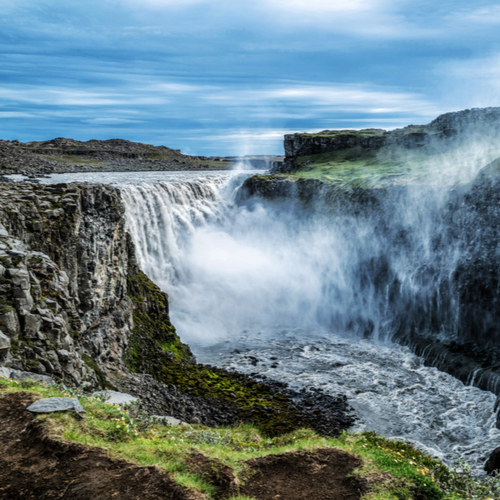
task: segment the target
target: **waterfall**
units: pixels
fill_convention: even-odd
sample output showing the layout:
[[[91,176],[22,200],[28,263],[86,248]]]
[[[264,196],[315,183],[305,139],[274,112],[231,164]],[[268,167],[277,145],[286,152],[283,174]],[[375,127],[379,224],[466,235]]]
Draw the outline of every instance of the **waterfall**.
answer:
[[[232,197],[236,179],[221,177],[189,182],[164,182],[121,186],[126,208],[127,226],[135,243],[140,264],[146,273],[171,295],[179,331],[189,340],[227,336],[245,329],[293,326],[330,328],[339,331],[351,331],[354,335],[386,337],[410,316],[421,324],[419,329],[452,330],[456,322],[456,312],[447,289],[451,270],[456,264],[455,251],[450,242],[435,242],[436,234],[443,238],[436,206],[425,205],[426,215],[413,211],[419,200],[404,204],[401,197],[388,201],[383,213],[392,215],[390,224],[382,217],[356,217],[339,214],[333,218],[319,214],[307,215],[288,207],[263,202],[256,204],[235,203]]]
[[[292,387],[319,387],[331,394],[344,393],[360,418],[354,430],[372,430],[392,437],[413,442],[417,447],[449,463],[461,456],[479,473],[489,451],[500,445],[494,394],[478,388],[500,392],[494,349],[486,345],[483,364],[473,361],[487,339],[494,339],[496,289],[494,278],[500,226],[500,189],[486,178],[463,188],[438,189],[430,185],[382,193],[370,207],[350,203],[356,199],[356,192],[334,197],[333,210],[326,210],[333,199],[326,193],[315,192],[311,209],[305,210],[299,195],[282,200],[244,199],[240,185],[248,174],[139,172],[98,174],[98,179],[89,179],[89,174],[68,174],[63,180],[98,180],[119,186],[126,209],[127,227],[133,239],[141,268],[170,295],[170,315],[182,339],[190,344],[199,361],[288,383]],[[431,364],[454,374],[456,378],[427,365]]]
[[[483,229],[488,227],[477,218],[470,220],[477,204],[469,189],[467,196],[458,188],[438,189],[431,184],[395,189],[389,193],[377,193],[377,207],[364,211],[339,204],[333,213],[326,211],[319,192],[314,210],[305,210],[290,197],[284,202],[234,197],[246,174],[220,175],[203,178],[166,182],[122,184],[120,188],[126,208],[127,227],[135,243],[141,268],[170,296],[172,319],[184,341],[202,344],[235,337],[245,331],[251,335],[296,328],[341,333],[350,337],[394,340],[410,347],[434,366],[453,374],[466,383],[484,356],[476,362],[462,361],[472,350],[466,346],[460,353],[452,343],[473,340],[480,345],[492,341],[491,325],[496,317],[483,315],[484,331],[477,329],[482,303],[475,304],[467,290],[477,285],[470,241],[482,255]],[[499,392],[500,379],[493,369],[474,379],[481,388]]]
[[[183,255],[187,252],[189,240],[198,228],[218,220],[223,216],[225,203],[221,195],[220,189],[225,182],[225,178],[217,177],[209,179],[180,182],[166,182],[131,184],[126,185],[121,188],[122,197],[127,208],[126,213],[127,228],[134,240],[138,262],[145,273],[164,289],[170,290],[188,277],[189,271],[184,265]]]

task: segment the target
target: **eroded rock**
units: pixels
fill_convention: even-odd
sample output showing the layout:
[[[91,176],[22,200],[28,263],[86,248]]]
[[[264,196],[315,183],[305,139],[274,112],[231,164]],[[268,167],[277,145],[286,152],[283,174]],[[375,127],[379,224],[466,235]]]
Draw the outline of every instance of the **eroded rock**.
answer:
[[[77,398],[55,397],[39,400],[27,408],[27,410],[33,413],[49,413],[65,411],[70,411],[75,413],[82,417],[86,416],[86,412],[79,402]]]

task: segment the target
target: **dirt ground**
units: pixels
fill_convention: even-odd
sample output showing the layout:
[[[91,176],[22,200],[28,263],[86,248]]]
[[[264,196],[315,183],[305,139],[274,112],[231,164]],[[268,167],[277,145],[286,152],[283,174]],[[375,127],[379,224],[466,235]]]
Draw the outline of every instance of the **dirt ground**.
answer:
[[[176,484],[157,467],[141,467],[119,460],[111,460],[104,451],[76,444],[62,443],[50,437],[41,423],[26,410],[33,400],[33,396],[26,393],[7,394],[0,401],[0,500],[11,500],[200,500],[207,499],[202,493],[190,491]],[[323,449],[314,452],[271,455],[249,461],[249,479],[238,493],[262,500],[353,500],[361,497],[362,485],[356,478],[347,477],[360,463],[358,459],[344,452],[334,449]],[[238,490],[231,468],[225,466],[219,467],[213,460],[196,453],[189,459],[194,470],[215,485],[219,491],[219,498],[232,498]]]
[[[174,483],[156,467],[139,467],[123,461],[112,460],[102,451],[79,445],[62,443],[50,438],[43,427],[26,409],[33,400],[33,396],[23,393],[5,395],[0,401],[0,500],[106,500],[110,499],[123,500],[201,500],[205,498],[201,493],[191,492]]]
[[[364,486],[357,478],[347,476],[356,468],[361,465],[360,460],[349,454],[336,449],[321,449],[314,452],[304,453],[300,452],[272,455],[252,460],[248,462],[254,474],[241,491],[244,494],[262,500],[356,500],[360,498]]]

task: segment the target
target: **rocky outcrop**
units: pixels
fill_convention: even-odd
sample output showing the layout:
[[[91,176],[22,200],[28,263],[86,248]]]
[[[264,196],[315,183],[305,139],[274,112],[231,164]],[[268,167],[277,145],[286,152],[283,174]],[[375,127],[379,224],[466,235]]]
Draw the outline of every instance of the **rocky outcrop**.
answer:
[[[0,221],[4,226],[0,258],[5,274],[4,284],[0,281],[0,296],[5,306],[5,319],[0,347],[4,366],[50,374],[68,384],[87,389],[96,387],[119,388],[141,399],[144,409],[154,414],[167,413],[186,422],[225,425],[246,421],[253,422],[270,435],[279,434],[303,427],[310,427],[325,435],[336,435],[351,425],[354,420],[344,396],[335,397],[305,390],[297,393],[278,383],[257,381],[245,375],[195,363],[189,348],[180,341],[169,318],[168,298],[138,267],[133,246],[124,226],[124,210],[118,190],[109,186],[85,184],[47,185],[6,183],[0,186]]]
[[[294,172],[298,167],[295,160],[300,157],[315,155],[353,148],[376,150],[386,147],[396,147],[404,149],[413,149],[432,144],[439,144],[439,148],[448,147],[453,147],[455,139],[461,141],[465,137],[479,139],[489,136],[499,135],[500,127],[500,108],[481,108],[449,113],[440,116],[427,125],[411,125],[404,128],[391,131],[386,131],[381,129],[347,130],[327,130],[317,133],[300,133],[284,135],[285,162],[276,166],[275,171],[283,173]]]
[[[58,138],[48,141],[37,141],[22,143],[17,140],[13,141],[0,140],[0,175],[19,174],[34,176],[45,174],[68,172],[123,171],[192,170],[214,169],[218,166],[209,161],[204,157],[195,157],[181,154],[180,150],[175,150],[162,146],[156,146],[119,139],[101,140],[92,140],[85,142],[63,138]]]
[[[330,317],[325,310],[324,315],[338,329],[352,329],[359,334],[368,337],[372,335],[378,322],[378,335],[409,346],[415,353],[425,358],[427,363],[451,374],[465,382],[500,395],[500,275],[498,268],[500,237],[500,160],[496,160],[482,169],[479,175],[472,182],[435,191],[432,186],[420,185],[416,193],[415,186],[393,186],[387,189],[343,187],[317,179],[306,179],[291,175],[254,176],[246,180],[239,194],[239,203],[259,203],[263,200],[296,211],[297,217],[320,215],[333,226],[342,224],[355,234],[358,224],[364,225],[383,251],[353,252],[352,259],[348,264],[350,285],[361,305],[365,299],[375,308],[366,313],[360,305],[358,318],[356,311],[348,317]],[[426,255],[419,246],[424,242],[413,237],[422,227],[426,227]],[[440,126],[448,131],[453,121],[443,120]],[[412,206],[417,217],[413,220],[407,206]],[[411,205],[411,199],[430,206]],[[401,272],[402,258],[407,267]],[[366,242],[362,240],[357,243],[359,249]],[[333,294],[331,300],[341,300]]]
[[[105,375],[120,374],[128,371],[125,360],[131,337],[141,340],[141,330],[134,330],[134,314],[145,314],[154,321],[159,333],[158,341],[164,340],[161,332],[168,329],[170,344],[182,358],[184,350],[168,318],[167,298],[143,275],[143,284],[157,292],[154,296],[144,292],[139,301],[133,281],[140,272],[135,261],[134,249],[125,230],[124,211],[118,190],[106,186],[77,184],[51,186],[27,184],[3,184],[0,199],[0,219],[4,226],[1,234],[0,257],[3,283],[0,287],[4,306],[0,318],[3,334],[9,336],[11,344],[10,353],[3,361],[10,366],[53,375],[75,385],[93,387],[110,385]],[[147,336],[154,342],[156,330]]]

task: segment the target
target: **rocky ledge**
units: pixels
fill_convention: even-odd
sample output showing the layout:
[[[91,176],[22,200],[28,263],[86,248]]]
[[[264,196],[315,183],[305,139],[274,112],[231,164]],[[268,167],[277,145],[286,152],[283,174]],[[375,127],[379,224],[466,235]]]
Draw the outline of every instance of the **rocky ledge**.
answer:
[[[379,306],[375,313],[365,313],[360,305],[359,317],[331,319],[336,328],[352,329],[359,334],[369,338],[379,324],[378,335],[408,345],[430,365],[452,374],[464,382],[500,394],[500,274],[498,270],[498,250],[500,243],[500,161],[499,157],[500,107],[445,114],[427,125],[388,132],[377,130],[359,131],[326,131],[319,137],[300,133],[286,138],[288,168],[294,171],[247,178],[239,194],[239,202],[251,204],[266,202],[294,212],[298,218],[319,216],[331,226],[343,224],[355,235],[358,225],[364,226],[385,251],[363,254],[363,241],[358,243],[359,254],[353,251],[350,274],[351,284],[361,303],[367,297]],[[461,165],[470,172],[479,171],[475,178],[469,176],[465,181],[445,170],[450,165],[457,171]],[[425,240],[430,258],[424,257],[418,248]],[[427,230],[425,238],[419,239],[422,226]],[[401,258],[405,259],[407,267],[401,273]]]
[[[252,421],[271,436],[303,427],[313,428],[324,435],[336,435],[353,423],[353,417],[344,396],[332,397],[317,391],[295,392],[273,381],[256,380],[244,375],[196,363],[188,346],[182,343],[169,319],[168,298],[138,267],[133,246],[125,229],[124,210],[119,190],[108,186],[81,183],[50,185],[27,183],[0,183],[0,362],[1,376],[29,372],[89,391],[101,388],[117,388],[140,398],[143,408],[151,414],[167,414],[187,422],[218,426]]]
[[[356,148],[360,150],[378,150],[385,148],[408,150],[437,145],[442,148],[446,145],[454,147],[465,137],[469,139],[482,139],[489,137],[497,136],[500,130],[500,108],[480,108],[448,113],[442,115],[426,125],[410,125],[404,128],[388,131],[381,129],[347,130],[326,130],[316,133],[300,133],[284,135],[285,160],[283,164],[277,164],[275,171],[283,173],[293,172],[300,169],[300,162],[296,162],[298,158],[317,155]]]
[[[37,141],[22,143],[17,140],[11,141],[0,140],[0,175],[19,174],[30,176],[37,176],[45,174],[69,172],[122,171],[197,170],[227,168],[226,164],[217,163],[205,157],[199,157],[183,155],[180,150],[176,150],[163,146],[154,146],[120,139],[80,141],[63,138],[58,138],[48,141]]]

